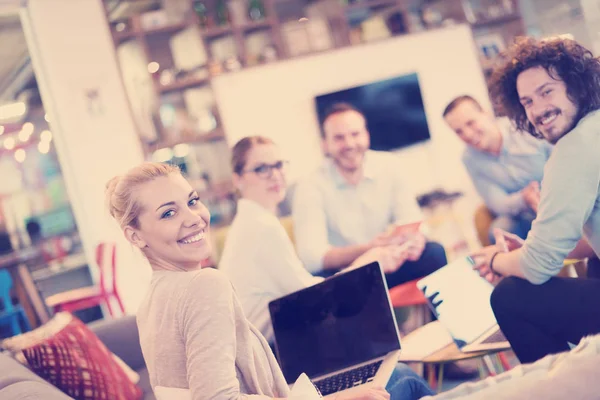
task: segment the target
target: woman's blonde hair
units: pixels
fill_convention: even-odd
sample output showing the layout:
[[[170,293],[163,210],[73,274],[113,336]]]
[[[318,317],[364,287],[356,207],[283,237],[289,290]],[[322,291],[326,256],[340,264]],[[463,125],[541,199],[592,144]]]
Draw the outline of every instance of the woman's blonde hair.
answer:
[[[121,176],[116,176],[107,182],[105,192],[107,207],[111,216],[118,222],[121,228],[130,226],[138,229],[138,218],[141,211],[141,207],[135,194],[137,187],[142,184],[149,182],[159,177],[164,177],[174,174],[181,174],[179,168],[173,165],[153,162],[145,162],[131,169]]]

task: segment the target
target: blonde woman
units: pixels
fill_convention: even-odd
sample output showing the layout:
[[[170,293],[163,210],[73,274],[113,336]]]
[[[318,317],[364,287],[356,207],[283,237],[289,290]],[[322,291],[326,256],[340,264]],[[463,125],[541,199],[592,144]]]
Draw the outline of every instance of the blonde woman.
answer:
[[[148,260],[153,272],[150,287],[137,315],[142,350],[153,388],[160,387],[187,389],[192,399],[255,400],[286,399],[289,395],[289,390],[282,373],[265,339],[247,320],[229,281],[221,272],[209,268],[201,269],[201,262],[211,255],[209,236],[210,214],[199,198],[197,193],[175,167],[157,163],[144,163],[107,183],[106,197],[110,213],[119,224],[129,242],[140,249]],[[389,394],[380,387],[362,390],[350,398],[334,395],[332,399],[377,400],[389,399]]]

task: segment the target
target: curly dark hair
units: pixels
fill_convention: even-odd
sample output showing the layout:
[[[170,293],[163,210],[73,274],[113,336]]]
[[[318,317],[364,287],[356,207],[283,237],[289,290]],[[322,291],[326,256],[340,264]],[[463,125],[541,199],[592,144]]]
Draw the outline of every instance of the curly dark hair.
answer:
[[[518,76],[524,71],[536,67],[542,67],[554,78],[565,82],[569,99],[578,107],[577,121],[592,111],[600,109],[600,59],[593,57],[591,52],[573,40],[560,38],[540,40],[524,37],[516,40],[514,45],[503,56],[505,63],[493,71],[491,82],[491,93],[498,108],[515,123],[518,129],[525,131],[536,137],[542,137],[529,121],[523,107],[520,102],[516,84]]]

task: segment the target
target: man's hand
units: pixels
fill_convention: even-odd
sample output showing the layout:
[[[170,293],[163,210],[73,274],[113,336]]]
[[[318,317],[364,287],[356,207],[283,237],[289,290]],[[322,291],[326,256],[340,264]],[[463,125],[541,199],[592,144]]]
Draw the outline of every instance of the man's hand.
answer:
[[[408,244],[406,258],[410,261],[417,261],[421,256],[424,250],[426,243],[426,239],[424,235],[419,232],[412,235],[411,236],[406,243]]]
[[[381,233],[370,242],[370,247],[381,247],[391,245],[401,245],[414,238],[415,235],[421,235],[420,231],[421,221],[404,224],[400,224],[394,223],[388,226],[385,232]]]
[[[349,268],[354,268],[366,265],[373,262],[378,262],[385,273],[393,273],[399,269],[407,259],[408,249],[408,243],[401,245],[391,245],[376,247],[369,250],[355,260]]]
[[[521,194],[524,199],[526,203],[531,209],[537,213],[540,200],[540,185],[538,181],[531,181],[526,187],[521,190]]]
[[[391,245],[401,245],[408,241],[409,237],[405,235],[394,235],[392,231],[387,231],[382,233],[375,237],[370,243],[370,248],[381,247],[385,247]]]
[[[487,246],[471,254],[471,256],[475,263],[474,269],[478,271],[481,277],[485,278],[489,283],[495,284],[498,282],[500,277],[493,272],[492,271],[490,265],[492,257],[497,253],[502,252],[498,245]]]
[[[496,241],[495,245],[485,247],[471,255],[476,264],[474,268],[479,272],[480,276],[488,280],[491,284],[495,285],[502,280],[503,276],[494,273],[491,269],[491,261],[493,256],[498,253],[508,253],[523,246],[524,240],[513,234],[500,229],[494,229],[494,236]]]
[[[525,241],[517,235],[510,233],[498,228],[495,228],[493,234],[494,232],[495,241],[498,248],[505,252],[509,252],[520,248],[524,245]]]

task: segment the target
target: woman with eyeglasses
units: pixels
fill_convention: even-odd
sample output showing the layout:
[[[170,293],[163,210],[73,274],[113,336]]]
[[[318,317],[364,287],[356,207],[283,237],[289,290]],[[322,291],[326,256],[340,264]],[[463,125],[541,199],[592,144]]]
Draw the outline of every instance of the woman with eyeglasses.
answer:
[[[283,159],[278,147],[269,138],[258,136],[244,137],[233,146],[231,160],[234,184],[240,194],[236,216],[228,231],[219,267],[229,278],[235,289],[247,319],[257,328],[269,342],[273,343],[273,331],[268,306],[270,301],[315,284],[321,282],[324,278],[312,276],[305,268],[297,256],[294,246],[285,229],[277,217],[278,205],[284,200],[286,193],[285,173],[287,162]],[[407,366],[400,364],[386,388],[391,395],[391,399],[417,399],[432,393],[427,384]],[[356,261],[357,265],[365,264],[372,259],[378,259],[374,252]]]
[[[287,162],[283,160],[278,148],[270,139],[259,136],[242,138],[232,149],[232,167],[234,184],[239,194],[236,216],[228,232],[219,266],[228,276],[236,289],[246,315],[253,325],[258,328],[269,342],[273,342],[273,331],[267,303],[272,300],[320,282],[324,279],[313,276],[306,270],[297,256],[293,245],[277,216],[279,203],[284,200],[286,193],[285,170]]]

